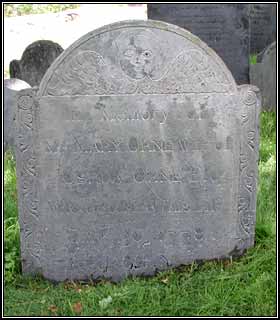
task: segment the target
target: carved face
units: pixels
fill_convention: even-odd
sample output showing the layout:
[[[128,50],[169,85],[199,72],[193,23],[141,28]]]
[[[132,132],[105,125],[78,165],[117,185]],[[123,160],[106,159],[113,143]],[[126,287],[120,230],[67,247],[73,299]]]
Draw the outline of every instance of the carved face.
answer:
[[[123,71],[130,77],[134,79],[143,79],[152,72],[154,59],[154,54],[153,50],[149,44],[148,40],[145,36],[141,35],[131,35],[120,53],[120,64]]]
[[[121,69],[126,75],[133,79],[139,80],[148,77],[153,78],[154,74],[157,69],[157,63],[160,62],[156,58],[156,52],[158,59],[161,54],[161,47],[157,38],[152,32],[145,30],[137,30],[133,32],[122,32],[119,36],[115,41],[118,53],[118,57]]]

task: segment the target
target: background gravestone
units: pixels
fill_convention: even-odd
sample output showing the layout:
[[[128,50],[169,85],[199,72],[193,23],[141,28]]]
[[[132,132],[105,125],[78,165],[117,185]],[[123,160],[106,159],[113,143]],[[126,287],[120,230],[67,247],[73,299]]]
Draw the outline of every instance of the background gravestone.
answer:
[[[17,125],[17,176],[19,200],[19,218],[21,230],[21,253],[23,273],[39,273],[51,280],[109,278],[116,281],[131,275],[152,275],[157,271],[203,259],[227,257],[241,253],[254,244],[258,147],[258,120],[260,104],[258,88],[247,85],[238,87],[222,60],[201,40],[184,29],[158,21],[126,21],[109,25],[89,33],[70,46],[51,66],[42,80],[38,91],[34,88],[21,91],[18,100]]]
[[[250,70],[250,83],[256,85],[261,90],[262,100],[262,106],[264,110],[271,111],[276,111],[276,41],[269,46],[262,52],[257,56],[257,62],[255,65],[251,65]]]
[[[276,4],[266,3],[262,4],[256,3],[254,4],[250,4],[250,53],[254,54],[255,53],[259,53],[263,50],[274,41],[276,40],[276,30],[277,26],[276,19],[276,11],[277,9]]]
[[[22,55],[21,60],[11,60],[9,70],[11,78],[16,78],[24,80],[32,86],[39,85],[41,80],[49,67],[54,60],[63,52],[63,48],[58,44],[54,42],[47,40],[39,40],[29,45],[25,50]]]
[[[192,3],[178,4],[155,4],[147,4],[147,11],[149,19],[159,20],[175,24],[191,32],[199,37],[211,47],[223,60],[232,73],[235,79],[238,84],[244,84],[249,82],[249,8],[247,4],[196,4]]]
[[[15,137],[16,127],[15,122],[17,103],[17,94],[19,90],[30,88],[29,84],[21,80],[12,78],[14,79],[5,79],[4,82],[4,153],[10,148],[14,151],[15,141]]]

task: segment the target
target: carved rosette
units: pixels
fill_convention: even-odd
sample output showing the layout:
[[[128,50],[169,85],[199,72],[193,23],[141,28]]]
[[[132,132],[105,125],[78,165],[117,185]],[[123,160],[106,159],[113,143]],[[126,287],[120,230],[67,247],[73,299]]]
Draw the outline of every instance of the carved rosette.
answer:
[[[16,136],[16,156],[18,197],[20,230],[21,238],[21,256],[23,273],[35,273],[40,267],[40,251],[41,233],[39,230],[39,219],[38,204],[39,200],[38,195],[38,148],[36,148],[37,134],[36,121],[35,121],[37,109],[36,106],[36,95],[37,89],[32,88],[20,91],[17,98],[16,127],[17,131]]]
[[[240,104],[241,108],[240,124],[241,128],[240,153],[239,176],[238,211],[238,226],[237,230],[238,242],[238,250],[244,251],[243,250],[254,245],[254,240],[256,217],[256,202],[257,188],[258,168],[259,146],[259,116],[261,105],[261,99],[259,90],[257,87],[248,85],[243,85],[239,87]]]

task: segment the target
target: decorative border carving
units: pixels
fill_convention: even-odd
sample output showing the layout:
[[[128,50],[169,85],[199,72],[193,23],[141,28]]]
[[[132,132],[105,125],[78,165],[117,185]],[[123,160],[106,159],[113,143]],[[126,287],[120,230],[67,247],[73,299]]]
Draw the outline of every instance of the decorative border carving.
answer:
[[[36,119],[38,110],[37,106],[36,97],[37,89],[33,88],[20,91],[17,96],[16,127],[16,162],[18,197],[19,216],[21,247],[21,256],[23,273],[32,273],[37,272],[41,265],[40,258],[40,245],[42,233],[39,230],[39,223],[40,217],[38,209],[39,200],[38,183],[38,164],[37,131],[37,123]]]
[[[188,51],[184,51],[179,54],[169,62],[159,79],[154,79],[147,75],[139,80],[131,78],[120,68],[116,69],[108,63],[105,63],[105,58],[100,54],[94,51],[83,51],[72,57],[61,67],[55,71],[49,82],[46,92],[46,96],[86,95],[135,94],[172,94],[213,92],[220,93],[228,93],[230,89],[230,84],[226,79],[220,69],[215,70],[215,63],[206,55],[201,51],[192,49]]]
[[[240,126],[241,131],[240,146],[239,184],[238,200],[238,204],[237,208],[238,212],[238,224],[237,233],[238,241],[237,250],[243,251],[245,249],[254,245],[254,241],[256,217],[256,203],[257,189],[258,169],[259,147],[259,115],[261,108],[261,98],[259,89],[257,87],[250,85],[243,85],[238,87],[240,100],[239,102],[241,107]]]
[[[182,28],[162,21],[145,20],[132,20],[130,21],[123,21],[111,24],[100,28],[88,33],[76,41],[57,58],[52,64],[44,76],[40,84],[38,96],[48,96],[49,83],[57,70],[60,70],[67,61],[71,60],[71,56],[75,56],[76,50],[87,42],[107,32],[115,31],[124,29],[135,28],[147,28],[151,30],[155,29],[167,31],[176,35],[184,38],[197,46],[200,52],[204,52],[207,57],[216,65],[226,85],[226,90],[222,91],[232,91],[236,94],[237,90],[236,83],[230,71],[222,60],[215,52],[215,51],[205,44],[201,39]]]

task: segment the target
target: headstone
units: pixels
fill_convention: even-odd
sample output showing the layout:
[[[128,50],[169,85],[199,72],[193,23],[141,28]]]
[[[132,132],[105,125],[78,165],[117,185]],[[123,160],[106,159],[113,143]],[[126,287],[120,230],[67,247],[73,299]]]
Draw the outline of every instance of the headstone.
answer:
[[[29,89],[22,91],[18,101],[17,128],[17,172],[19,196],[19,215],[21,230],[21,253],[23,272],[27,274],[38,273],[53,281],[106,278],[118,281],[130,275],[152,275],[157,271],[203,259],[221,258],[243,253],[246,248],[253,246],[256,208],[256,193],[258,146],[258,119],[260,104],[258,89],[249,85],[237,86],[231,74],[222,61],[204,42],[184,29],[160,21],[123,21],[106,26],[89,33],[70,46],[51,66],[42,80],[39,90]]]
[[[250,83],[260,88],[261,93],[262,97],[262,106],[264,110],[269,111],[276,111],[276,41],[269,46],[262,52],[257,56],[257,62],[255,65],[251,65],[250,70]]]
[[[219,55],[230,70],[238,84],[245,84],[249,82],[249,8],[247,4],[197,4],[193,3],[175,4],[167,4],[149,3],[147,6],[148,19],[159,20],[175,24],[191,32],[195,35],[199,37]]]
[[[260,53],[264,49],[270,44],[276,40],[276,30],[277,26],[276,19],[276,12],[277,8],[275,2],[274,4],[270,3],[255,3],[250,5],[250,54]]]
[[[21,60],[11,60],[9,69],[11,78],[16,78],[24,80],[32,86],[39,85],[41,80],[49,67],[54,60],[63,52],[63,48],[58,44],[54,42],[47,40],[39,40],[29,45],[25,50],[22,55]]]
[[[15,121],[17,105],[17,94],[20,90],[30,88],[30,86],[25,82],[21,80],[12,78],[14,79],[5,79],[4,82],[4,153],[10,148],[14,153],[16,125]]]

